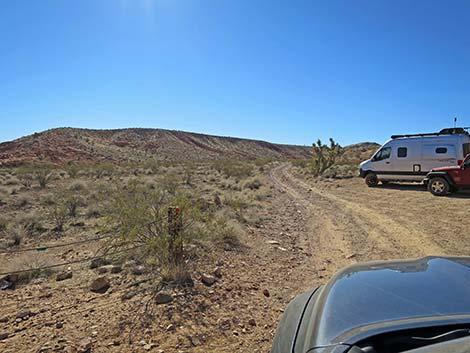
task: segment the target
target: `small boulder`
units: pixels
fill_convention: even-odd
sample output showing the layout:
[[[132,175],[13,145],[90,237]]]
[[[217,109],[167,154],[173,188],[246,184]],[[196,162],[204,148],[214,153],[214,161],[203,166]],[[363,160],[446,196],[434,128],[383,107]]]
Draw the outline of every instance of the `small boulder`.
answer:
[[[248,323],[249,325],[255,327],[253,326],[257,326],[256,320],[254,318],[250,318],[252,319],[249,319]]]
[[[173,301],[173,298],[171,294],[163,291],[160,292],[155,295],[155,300],[156,304],[165,304],[169,303]]]
[[[0,279],[0,290],[13,289],[14,289],[14,283],[9,281],[5,279]]]
[[[216,267],[213,272],[213,275],[218,278],[222,278],[222,272],[220,267]]]
[[[230,330],[231,326],[231,323],[229,319],[222,319],[224,320],[219,320],[218,325],[220,330],[222,331],[226,331]]]
[[[269,293],[268,289],[264,289],[263,291],[263,295],[266,297],[270,297],[270,291]]]
[[[78,343],[77,350],[78,353],[87,353],[91,352],[92,346],[92,342],[90,338],[84,338]]]
[[[0,278],[0,290],[13,289],[15,288],[15,284],[18,282],[18,278],[19,278],[17,274],[12,274],[1,277]]]
[[[68,270],[64,271],[62,271],[58,273],[57,273],[56,277],[56,281],[61,281],[72,278],[73,276],[73,275],[72,271]]]
[[[201,276],[201,280],[204,285],[208,286],[212,286],[217,280],[217,278],[213,276],[205,274],[202,274]]]
[[[144,274],[145,270],[145,267],[142,265],[137,265],[132,268],[132,273],[135,275],[140,275]]]
[[[33,312],[31,310],[25,309],[27,310],[22,310],[17,313],[16,316],[17,319],[21,319],[23,320],[29,318],[31,316],[33,316]]]
[[[103,258],[96,258],[92,260],[90,264],[90,269],[94,269],[99,267],[104,266],[109,264],[109,261],[107,259]]]
[[[0,341],[7,339],[9,337],[9,333],[0,333]]]
[[[92,281],[91,285],[90,286],[90,291],[97,293],[105,293],[110,287],[110,283],[109,279],[105,276],[101,277],[99,277]]]

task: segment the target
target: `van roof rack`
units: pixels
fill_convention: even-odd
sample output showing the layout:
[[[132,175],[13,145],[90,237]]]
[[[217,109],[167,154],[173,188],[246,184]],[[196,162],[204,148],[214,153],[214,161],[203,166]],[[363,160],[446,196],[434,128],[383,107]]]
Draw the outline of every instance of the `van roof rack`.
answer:
[[[392,139],[400,138],[413,137],[436,136],[443,135],[452,135],[469,134],[467,130],[470,128],[468,127],[456,127],[454,128],[445,128],[440,131],[441,132],[429,133],[412,134],[396,135],[392,135],[391,138]]]

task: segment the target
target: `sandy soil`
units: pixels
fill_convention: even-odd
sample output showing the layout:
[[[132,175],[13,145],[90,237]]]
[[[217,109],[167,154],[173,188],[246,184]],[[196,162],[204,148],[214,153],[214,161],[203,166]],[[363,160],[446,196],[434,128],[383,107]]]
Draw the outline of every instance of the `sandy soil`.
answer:
[[[420,186],[398,185],[368,189],[360,178],[329,181],[316,181],[300,175],[288,164],[279,164],[268,171],[273,187],[273,197],[264,210],[265,220],[257,227],[251,226],[242,240],[244,247],[240,250],[222,252],[213,258],[213,262],[198,264],[201,272],[210,272],[216,266],[221,267],[222,279],[209,288],[198,281],[191,291],[175,290],[173,303],[158,306],[147,327],[130,330],[133,322],[138,319],[139,310],[147,298],[144,290],[149,283],[136,284],[141,278],[124,272],[111,275],[111,290],[104,294],[93,294],[88,289],[88,282],[95,274],[90,270],[81,272],[70,280],[62,282],[51,280],[22,287],[14,291],[1,291],[0,334],[9,333],[10,337],[0,341],[0,352],[49,352],[56,351],[73,352],[80,351],[80,340],[89,339],[94,352],[138,352],[143,351],[166,352],[269,352],[271,341],[279,318],[288,302],[296,295],[312,287],[322,284],[337,270],[351,263],[373,260],[418,257],[430,255],[466,255],[470,253],[470,239],[465,235],[470,223],[467,211],[469,194],[461,193],[453,197],[438,198],[433,196]],[[136,290],[135,296],[127,300],[122,300],[122,294]],[[18,317],[24,309],[33,311],[23,319]]]

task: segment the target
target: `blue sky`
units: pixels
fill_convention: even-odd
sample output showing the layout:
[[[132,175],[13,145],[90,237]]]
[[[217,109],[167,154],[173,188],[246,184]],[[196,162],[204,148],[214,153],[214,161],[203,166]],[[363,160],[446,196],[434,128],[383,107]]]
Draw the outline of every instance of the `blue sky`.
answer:
[[[384,142],[391,134],[432,131],[454,124],[452,118],[458,115],[460,125],[470,125],[470,1],[374,0],[106,0],[2,0],[0,12],[0,142],[53,127],[68,126],[93,128],[156,127],[260,139],[283,143],[309,144],[319,137],[325,140],[332,135],[343,145],[364,141]]]

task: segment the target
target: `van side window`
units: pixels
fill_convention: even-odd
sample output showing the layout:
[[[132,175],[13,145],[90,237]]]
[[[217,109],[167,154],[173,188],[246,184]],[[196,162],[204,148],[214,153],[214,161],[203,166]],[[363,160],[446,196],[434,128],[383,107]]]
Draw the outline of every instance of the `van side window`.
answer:
[[[408,157],[407,156],[407,148],[405,147],[399,147],[397,150],[397,157],[402,158]]]
[[[447,148],[445,147],[440,147],[436,148],[435,152],[438,154],[446,154],[447,152]]]
[[[391,147],[386,147],[382,149],[374,156],[373,161],[378,161],[382,160],[387,159],[390,157],[391,153]]]

